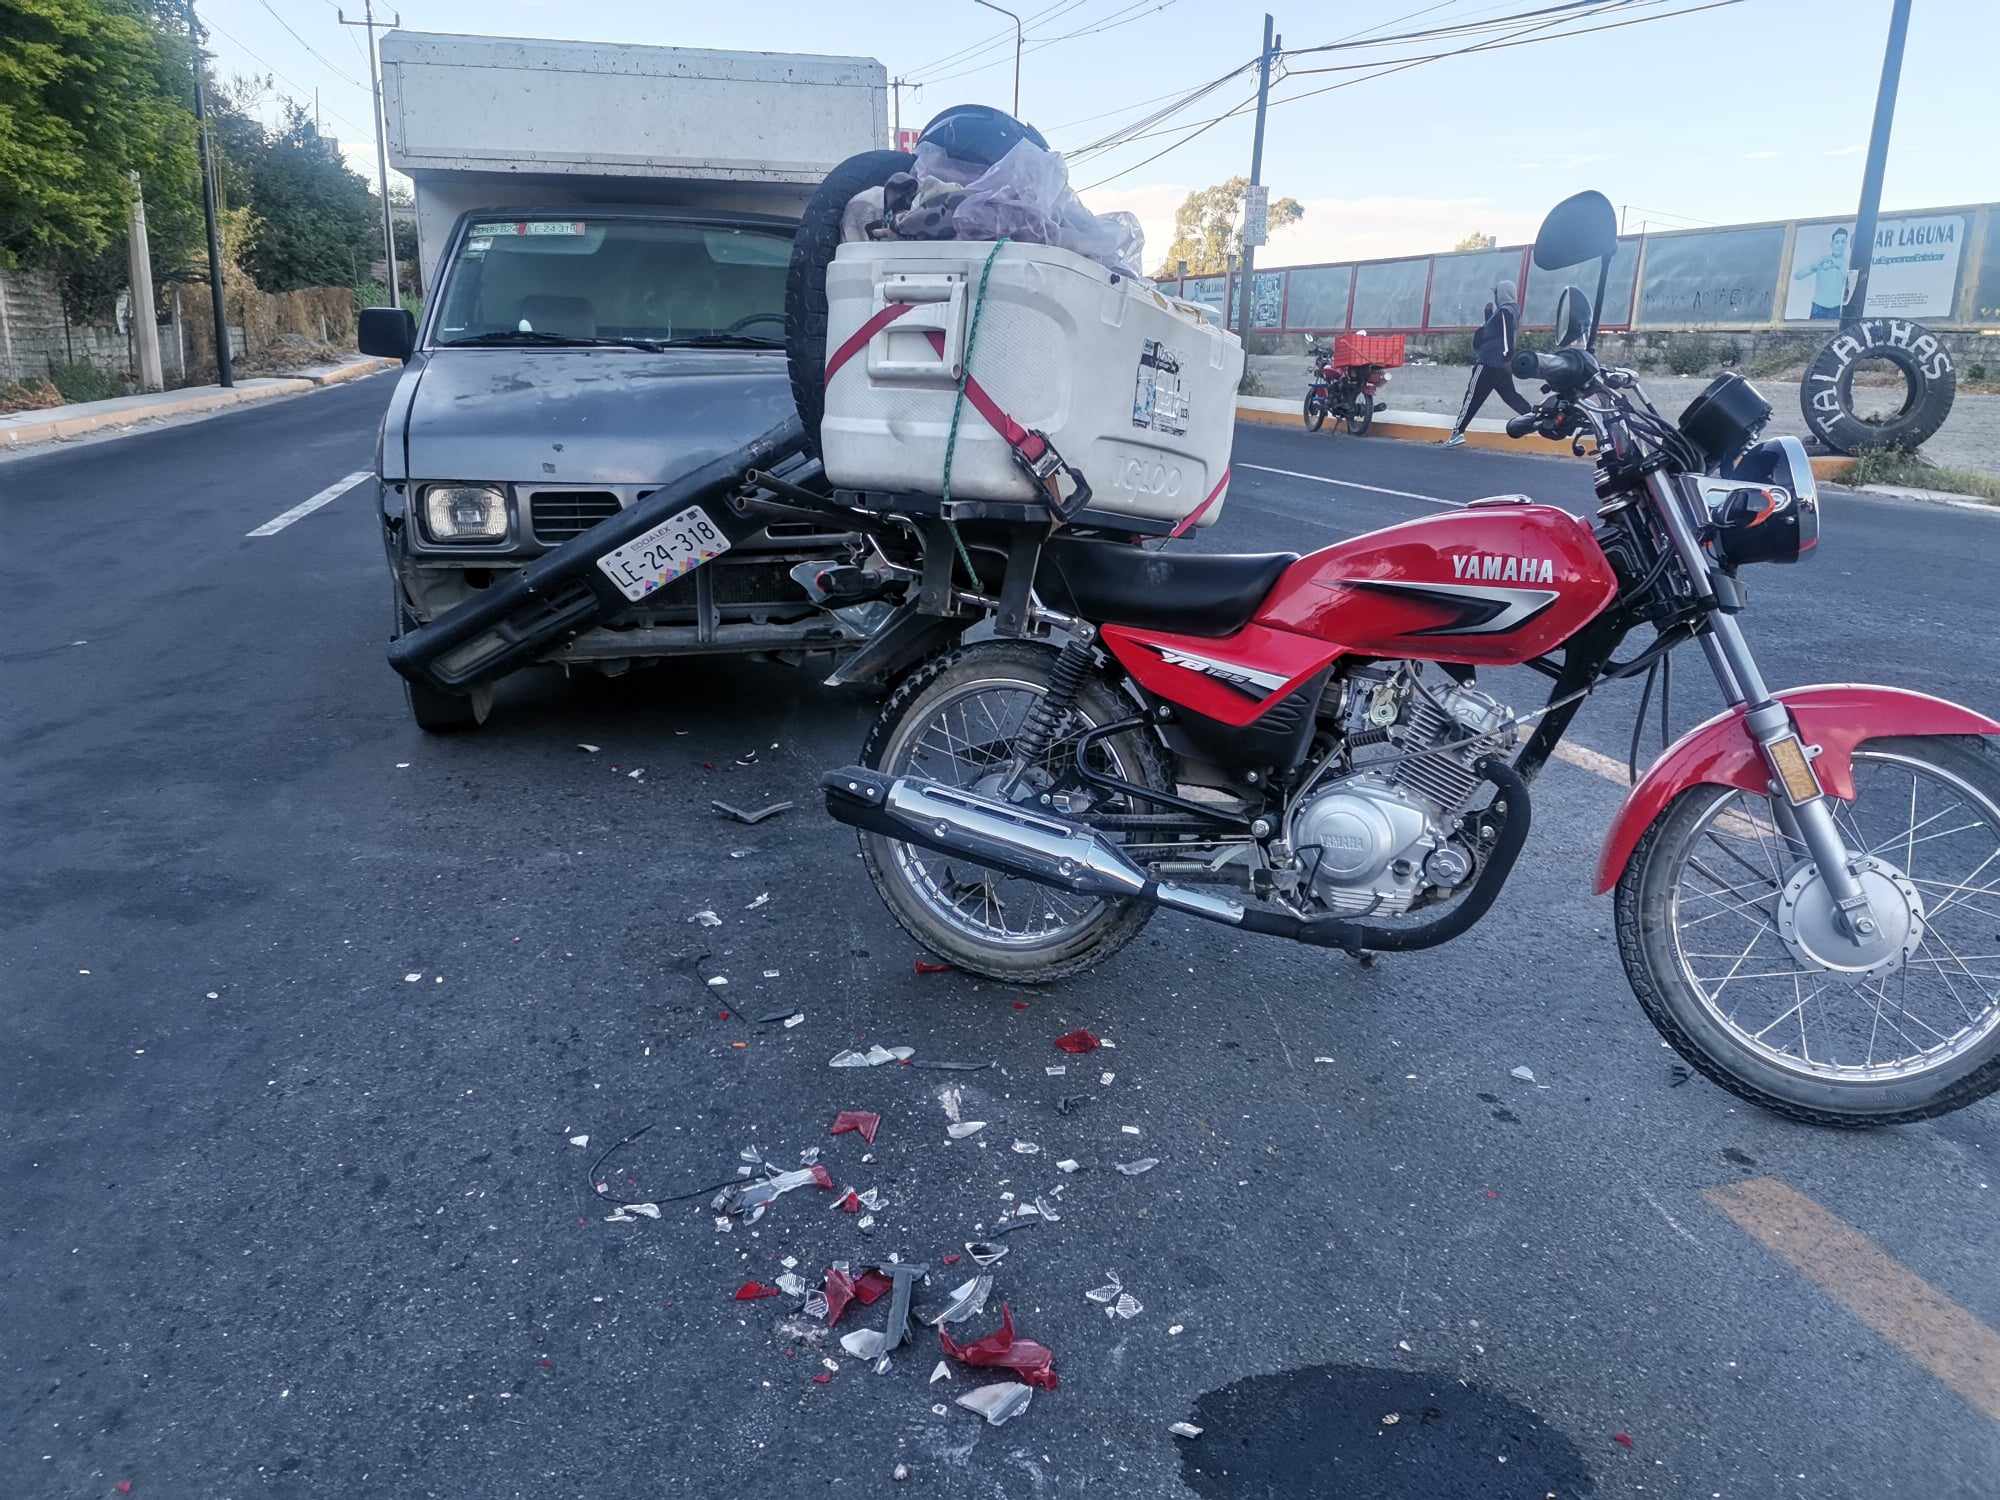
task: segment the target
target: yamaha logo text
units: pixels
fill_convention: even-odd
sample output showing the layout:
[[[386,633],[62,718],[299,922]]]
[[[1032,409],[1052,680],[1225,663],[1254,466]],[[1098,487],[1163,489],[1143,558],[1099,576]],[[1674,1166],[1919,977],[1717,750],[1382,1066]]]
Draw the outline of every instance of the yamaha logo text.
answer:
[[[1552,583],[1555,579],[1553,563],[1549,558],[1524,555],[1460,554],[1451,558],[1455,578],[1465,580],[1535,583]]]

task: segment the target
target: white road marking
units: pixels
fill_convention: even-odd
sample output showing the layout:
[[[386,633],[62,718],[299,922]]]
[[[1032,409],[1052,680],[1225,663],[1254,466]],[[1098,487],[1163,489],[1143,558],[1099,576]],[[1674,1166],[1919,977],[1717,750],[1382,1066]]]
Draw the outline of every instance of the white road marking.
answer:
[[[1377,494],[1409,499],[1440,506],[1463,508],[1467,503],[1419,493],[1253,464],[1238,462],[1233,467],[1350,488]]]
[[[1613,758],[1583,746],[1567,742],[1559,742],[1553,753],[1555,758],[1621,786],[1629,785],[1627,765]]]
[[[346,476],[295,506],[283,512],[245,535],[253,538],[271,536],[341,496],[360,482],[371,477],[371,471],[357,471]]]

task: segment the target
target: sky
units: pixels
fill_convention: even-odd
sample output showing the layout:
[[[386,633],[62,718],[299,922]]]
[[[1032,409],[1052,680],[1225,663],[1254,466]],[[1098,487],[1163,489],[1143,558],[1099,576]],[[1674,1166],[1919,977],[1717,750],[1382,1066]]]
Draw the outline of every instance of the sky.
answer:
[[[1853,212],[1857,197],[1890,8],[1889,0],[1745,0],[1675,17],[1709,0],[1633,0],[1623,12],[1566,23],[1573,28],[1664,15],[1646,24],[1436,61],[1271,108],[1262,170],[1274,196],[1297,197],[1307,212],[1258,254],[1263,266],[1445,250],[1471,230],[1526,242],[1549,205],[1586,186],[1606,192],[1633,231]],[[1013,23],[969,0],[895,4],[858,0],[740,0],[729,6],[653,0],[408,0],[401,18],[413,30],[871,56],[914,84],[900,93],[906,126],[960,101],[1010,107],[1014,84]],[[1014,0],[1025,22],[1019,110],[1060,150],[1072,151],[1258,55],[1265,7],[1231,0]],[[1918,0],[1911,23],[1883,198],[1885,211],[2000,200],[2000,97],[1991,72],[2000,32],[1997,0]],[[308,102],[317,88],[323,121],[359,172],[376,176],[363,32],[339,24],[337,0],[199,0],[221,74],[275,74],[273,90]],[[1071,179],[1092,209],[1134,211],[1146,227],[1149,267],[1167,246],[1175,208],[1188,192],[1248,171],[1255,122],[1247,112],[1176,146],[1181,130],[1075,162]],[[1273,13],[1284,47],[1292,49],[1536,10],[1552,0],[1348,0]],[[1358,75],[1303,71],[1409,55],[1409,46],[1290,56],[1271,91],[1274,102]],[[1207,121],[1255,97],[1254,71],[1233,79],[1167,123]],[[1488,39],[1475,37],[1417,47],[1430,52]]]

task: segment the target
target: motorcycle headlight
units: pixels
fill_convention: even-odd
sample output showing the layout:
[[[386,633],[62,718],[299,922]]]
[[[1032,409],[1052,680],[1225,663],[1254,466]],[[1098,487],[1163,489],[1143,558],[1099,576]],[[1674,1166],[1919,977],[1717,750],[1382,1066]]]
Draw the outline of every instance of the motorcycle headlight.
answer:
[[[1697,481],[1710,519],[1708,535],[1715,553],[1732,567],[1754,562],[1796,563],[1818,544],[1820,513],[1817,483],[1801,441],[1795,437],[1783,436],[1753,445],[1717,475]]]
[[[504,493],[495,487],[439,484],[427,486],[423,496],[423,512],[427,536],[434,542],[482,542],[502,539],[507,533],[507,513]]]

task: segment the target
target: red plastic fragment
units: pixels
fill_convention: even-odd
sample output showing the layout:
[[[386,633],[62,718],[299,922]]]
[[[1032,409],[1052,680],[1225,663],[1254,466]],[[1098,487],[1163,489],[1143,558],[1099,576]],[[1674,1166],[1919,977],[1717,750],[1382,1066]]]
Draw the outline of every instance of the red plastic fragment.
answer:
[[[957,1253],[950,1253],[941,1256],[941,1263],[945,1265],[953,1265],[958,1263],[962,1257]]]
[[[812,1376],[813,1383],[824,1385],[829,1384],[832,1378],[830,1373],[825,1372],[821,1372]]]
[[[1012,1008],[1016,1011],[1024,1011],[1029,1009],[1029,1002],[1020,1000],[1012,1001]]]
[[[133,1492],[133,1483],[128,1479],[123,1479],[116,1482],[115,1488],[120,1495],[127,1495]]]
[[[1497,1190],[1487,1189],[1484,1196],[1489,1200],[1498,1199],[1500,1195]]]
[[[725,1009],[718,1012],[718,1019],[726,1021],[730,1018],[730,1012]]]
[[[753,1280],[744,1283],[734,1294],[734,1299],[741,1302],[757,1300],[781,1295],[780,1289],[774,1286],[768,1286]]]
[[[817,1187],[823,1190],[831,1190],[835,1185],[826,1167],[818,1163],[814,1163],[811,1167],[814,1182]]]
[[[949,963],[929,960],[918,958],[913,963],[914,972],[919,975],[928,975],[949,972],[955,967]]]
[[[852,1214],[857,1214],[861,1211],[857,1193],[850,1187],[842,1198],[838,1200],[835,1206],[841,1211]]]
[[[1634,1447],[1633,1441],[1628,1433],[1621,1431],[1613,1434],[1613,1440],[1628,1450]]]
[[[829,1134],[836,1135],[852,1132],[861,1134],[865,1142],[872,1145],[880,1122],[879,1114],[865,1111],[843,1110],[836,1115]]]
[[[1100,1045],[1099,1039],[1087,1029],[1079,1028],[1055,1039],[1054,1046],[1068,1054],[1084,1054],[1098,1049]]]
[[[967,1366],[1012,1369],[1025,1384],[1045,1390],[1056,1390],[1060,1381],[1052,1368],[1053,1354],[1047,1347],[1033,1341],[1015,1338],[1010,1307],[1003,1301],[1000,1327],[994,1332],[969,1344],[961,1345],[954,1342],[943,1325],[938,1330],[941,1348],[947,1356]]]
[[[823,1292],[828,1304],[826,1322],[829,1328],[837,1324],[841,1315],[855,1296],[855,1285],[845,1273],[830,1267],[825,1274]]]
[[[875,1269],[869,1268],[854,1282],[854,1295],[864,1305],[871,1305],[894,1287],[892,1280]]]
[[[551,1358],[544,1356],[538,1360],[538,1366],[544,1370],[553,1368],[553,1362]]]

